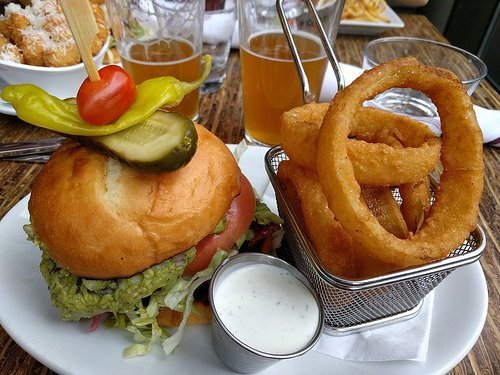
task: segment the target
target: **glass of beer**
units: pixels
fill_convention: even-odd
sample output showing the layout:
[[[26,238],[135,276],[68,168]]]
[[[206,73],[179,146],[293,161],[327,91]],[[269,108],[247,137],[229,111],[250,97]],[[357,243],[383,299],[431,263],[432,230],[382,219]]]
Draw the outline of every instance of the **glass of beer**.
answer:
[[[280,117],[283,112],[303,104],[303,91],[301,81],[279,18],[275,0],[239,0],[239,32],[243,90],[245,138],[252,144],[275,145],[280,143]],[[307,76],[313,100],[318,100],[328,62],[327,56],[320,39],[319,34],[311,18],[305,1],[285,0],[283,4],[285,15]],[[333,44],[337,34],[343,4],[343,0],[315,1],[318,15],[331,44]]]
[[[121,59],[123,67],[132,77],[135,83],[139,84],[145,80],[161,76],[172,76],[182,81],[193,81],[199,76],[201,69],[201,61],[203,26],[203,20],[205,1],[201,0],[105,0],[117,49]],[[168,110],[179,112],[194,120],[198,119],[200,94],[199,89],[186,95],[179,105]]]

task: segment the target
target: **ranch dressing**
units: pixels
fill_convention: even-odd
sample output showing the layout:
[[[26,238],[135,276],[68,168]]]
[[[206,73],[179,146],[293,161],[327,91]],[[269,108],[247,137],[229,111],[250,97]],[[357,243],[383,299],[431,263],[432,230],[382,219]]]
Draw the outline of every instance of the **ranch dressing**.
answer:
[[[257,350],[268,353],[279,354],[293,353],[306,347],[315,334],[320,323],[318,305],[313,295],[301,281],[282,268],[266,264],[254,264],[238,268],[228,274],[221,282],[214,294],[214,307],[225,327],[237,338],[245,344]]]

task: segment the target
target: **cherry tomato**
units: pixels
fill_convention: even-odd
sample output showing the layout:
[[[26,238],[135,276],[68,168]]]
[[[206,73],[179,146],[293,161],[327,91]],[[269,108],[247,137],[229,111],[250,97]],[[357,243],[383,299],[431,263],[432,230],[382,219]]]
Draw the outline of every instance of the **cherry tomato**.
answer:
[[[196,246],[197,251],[194,260],[185,268],[185,274],[190,275],[207,268],[214,254],[219,248],[223,250],[228,251],[239,237],[240,238],[249,227],[253,219],[255,212],[255,197],[252,186],[246,177],[242,174],[240,178],[241,191],[239,195],[235,197],[226,213],[226,228],[220,234],[210,234],[200,241]]]
[[[115,65],[109,65],[99,70],[100,81],[92,81],[87,77],[80,87],[77,96],[77,108],[82,119],[87,122],[94,125],[103,125],[112,123],[120,117],[130,106],[135,99],[136,95],[136,88],[132,79],[126,71],[120,67]]]

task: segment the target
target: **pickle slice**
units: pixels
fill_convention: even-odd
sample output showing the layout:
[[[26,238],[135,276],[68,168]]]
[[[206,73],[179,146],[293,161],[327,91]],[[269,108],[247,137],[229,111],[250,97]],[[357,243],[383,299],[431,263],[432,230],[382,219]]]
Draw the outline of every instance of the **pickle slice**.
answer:
[[[78,142],[118,159],[136,169],[143,171],[172,171],[180,168],[189,162],[196,152],[198,136],[193,121],[179,113],[158,110],[147,119],[131,127],[119,132],[103,136],[91,137],[78,137]]]

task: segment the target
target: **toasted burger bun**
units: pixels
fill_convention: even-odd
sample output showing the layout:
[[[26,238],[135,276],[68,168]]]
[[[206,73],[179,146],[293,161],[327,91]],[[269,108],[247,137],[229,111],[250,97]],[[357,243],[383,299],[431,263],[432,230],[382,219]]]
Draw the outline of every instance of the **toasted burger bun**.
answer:
[[[54,153],[35,180],[29,203],[31,222],[38,237],[47,247],[53,260],[61,267],[78,276],[99,279],[106,279],[131,276],[190,248],[213,231],[240,190],[239,183],[240,170],[233,156],[224,143],[206,129],[197,125],[199,139],[197,153],[186,166],[173,172],[155,173],[141,173],[99,153],[74,143],[66,144]]]

